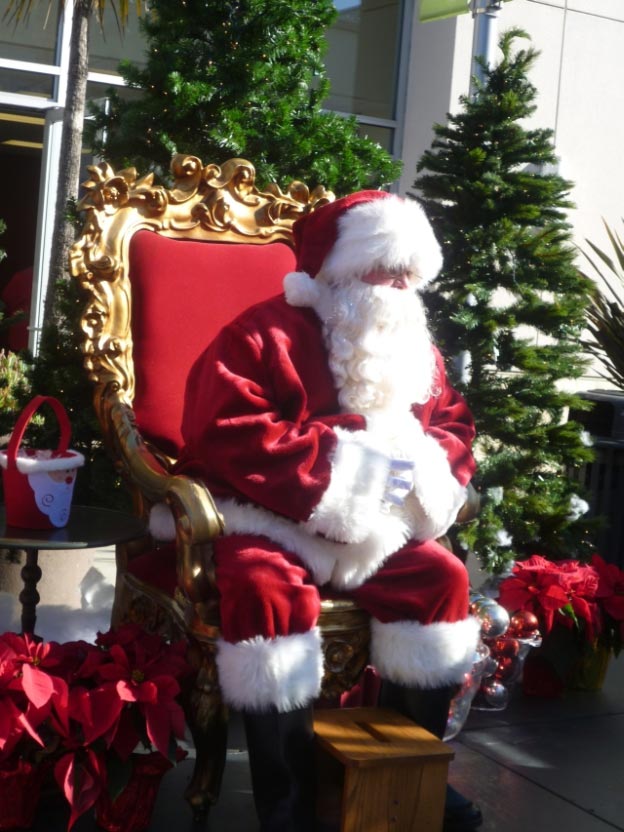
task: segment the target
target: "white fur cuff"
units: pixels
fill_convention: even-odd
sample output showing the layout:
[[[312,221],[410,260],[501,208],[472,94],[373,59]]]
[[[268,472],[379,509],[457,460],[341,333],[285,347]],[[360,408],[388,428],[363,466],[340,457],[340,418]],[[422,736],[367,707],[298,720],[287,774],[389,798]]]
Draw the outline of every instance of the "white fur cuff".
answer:
[[[431,689],[462,682],[464,676],[472,667],[480,634],[480,622],[474,616],[455,622],[437,622],[425,625],[412,621],[385,623],[373,620],[371,624],[371,661],[382,677],[401,685]]]
[[[306,633],[266,639],[260,636],[233,644],[220,639],[216,659],[223,698],[227,704],[237,709],[261,713],[275,706],[279,712],[286,712],[304,706],[319,695],[323,672],[323,659],[320,630],[315,628]]]
[[[432,437],[423,433],[419,438],[413,451],[413,458],[415,462],[413,500],[407,500],[406,505],[414,537],[418,539],[429,539],[436,538],[446,533],[455,520],[466,499],[466,490],[453,475],[445,449]]]
[[[329,486],[304,527],[311,533],[320,533],[332,540],[343,543],[359,543],[367,538],[378,522],[382,498],[387,484],[390,468],[390,459],[374,447],[370,434],[364,431],[351,432],[336,428],[335,432],[338,440],[332,462],[331,477]]]

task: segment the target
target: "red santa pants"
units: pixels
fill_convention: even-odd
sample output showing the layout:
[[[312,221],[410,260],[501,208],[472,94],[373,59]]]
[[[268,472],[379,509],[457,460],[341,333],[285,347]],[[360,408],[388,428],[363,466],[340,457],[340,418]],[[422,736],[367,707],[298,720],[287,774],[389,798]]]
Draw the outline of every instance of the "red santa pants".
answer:
[[[307,632],[316,625],[320,610],[321,591],[313,584],[311,576],[299,558],[285,551],[280,545],[260,536],[238,534],[219,538],[215,543],[216,580],[221,596],[221,618],[223,639],[233,643],[256,637],[272,638]],[[358,588],[341,593],[353,600],[379,622],[415,621],[425,625],[437,622],[455,622],[465,619],[468,613],[468,578],[466,568],[458,558],[435,541],[409,543],[387,559],[377,572]]]
[[[227,704],[252,711],[275,707],[284,712],[312,701],[319,694],[323,672],[322,644],[317,624],[322,596],[302,562],[277,544],[261,536],[237,534],[215,540],[216,581],[221,594],[222,637],[217,654],[220,686]],[[477,620],[468,616],[468,577],[465,567],[456,557],[434,541],[411,542],[389,558],[378,571],[362,585],[346,594],[371,615],[371,660],[382,677],[409,686],[436,688],[461,681],[473,662],[479,629]]]

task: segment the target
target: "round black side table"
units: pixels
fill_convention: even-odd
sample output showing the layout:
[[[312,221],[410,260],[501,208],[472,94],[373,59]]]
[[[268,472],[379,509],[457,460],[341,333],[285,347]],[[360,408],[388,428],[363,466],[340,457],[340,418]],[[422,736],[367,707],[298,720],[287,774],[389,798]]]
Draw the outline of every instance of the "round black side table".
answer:
[[[86,549],[112,545],[136,539],[146,533],[146,525],[142,520],[132,515],[117,511],[89,506],[72,506],[68,524],[64,528],[45,530],[26,529],[7,525],[5,507],[0,505],[0,548],[26,551],[26,562],[22,570],[23,589],[18,598],[22,606],[21,626],[22,632],[34,635],[36,620],[36,608],[40,598],[37,588],[42,572],[38,564],[38,550],[53,550]]]

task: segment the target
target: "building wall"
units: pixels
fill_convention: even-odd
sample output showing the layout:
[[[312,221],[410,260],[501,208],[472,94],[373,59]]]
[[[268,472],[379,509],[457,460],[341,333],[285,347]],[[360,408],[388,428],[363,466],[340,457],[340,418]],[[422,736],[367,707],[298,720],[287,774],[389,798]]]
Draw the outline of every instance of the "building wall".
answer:
[[[560,174],[574,183],[571,197],[576,206],[570,213],[575,243],[582,250],[588,238],[601,247],[609,248],[603,220],[621,232],[624,215],[624,166],[621,161],[624,142],[624,3],[620,0],[512,0],[503,4],[498,17],[498,33],[515,25],[529,33],[533,45],[540,54],[530,78],[538,90],[536,110],[529,123],[533,126],[553,129]],[[446,111],[456,112],[459,107],[459,95],[468,93],[474,24],[470,14],[453,19],[422,24],[414,22],[404,141],[404,170],[400,185],[401,192],[408,191],[414,179],[416,163],[431,141],[431,123],[443,120]],[[594,369],[578,383],[581,388],[606,386]],[[579,250],[579,264],[586,264]]]

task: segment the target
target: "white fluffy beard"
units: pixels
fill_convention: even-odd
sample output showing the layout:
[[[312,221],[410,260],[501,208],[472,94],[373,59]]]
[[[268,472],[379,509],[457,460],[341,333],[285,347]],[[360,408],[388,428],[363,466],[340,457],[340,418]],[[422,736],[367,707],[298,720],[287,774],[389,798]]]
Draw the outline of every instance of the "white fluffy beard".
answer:
[[[329,354],[329,361],[339,394],[339,401],[343,411],[365,414],[396,412],[405,413],[413,403],[425,403],[432,394],[435,362],[425,311],[420,297],[414,291],[366,284],[357,279],[344,280],[340,285],[329,286],[317,275],[323,290],[316,310],[324,324],[324,335]]]

